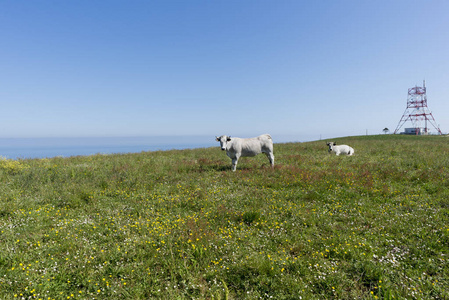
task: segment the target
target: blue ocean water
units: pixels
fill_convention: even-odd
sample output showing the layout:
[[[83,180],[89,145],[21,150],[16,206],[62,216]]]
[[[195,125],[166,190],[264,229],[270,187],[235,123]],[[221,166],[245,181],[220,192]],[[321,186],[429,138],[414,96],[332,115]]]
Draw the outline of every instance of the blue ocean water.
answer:
[[[217,146],[213,137],[207,136],[171,137],[104,137],[96,138],[92,137],[86,138],[0,138],[0,156],[9,159],[48,158],[60,156],[65,157],[84,155],[124,153],[136,153],[144,151],[152,151],[178,149],[203,148]]]

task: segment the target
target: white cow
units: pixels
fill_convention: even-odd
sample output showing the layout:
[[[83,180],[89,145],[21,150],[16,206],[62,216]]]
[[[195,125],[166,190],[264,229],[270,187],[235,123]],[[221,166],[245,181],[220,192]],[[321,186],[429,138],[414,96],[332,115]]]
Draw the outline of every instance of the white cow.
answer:
[[[251,138],[238,138],[236,137],[232,138],[229,136],[223,135],[219,137],[216,137],[216,141],[220,141],[221,148],[223,151],[226,150],[227,156],[232,159],[232,171],[235,171],[238,161],[240,157],[251,157],[261,153],[265,153],[269,160],[272,167],[274,166],[273,143],[271,136],[269,134],[265,134],[257,137]]]
[[[353,155],[354,153],[354,149],[351,147],[347,145],[339,145],[337,146],[335,142],[328,142],[327,144],[329,147],[329,153],[333,151],[337,156],[341,154],[349,155]]]

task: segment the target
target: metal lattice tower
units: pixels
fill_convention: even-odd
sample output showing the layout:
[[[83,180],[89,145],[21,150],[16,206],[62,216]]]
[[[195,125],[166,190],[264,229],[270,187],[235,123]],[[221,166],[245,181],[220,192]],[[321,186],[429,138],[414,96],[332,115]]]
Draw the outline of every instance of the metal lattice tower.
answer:
[[[412,126],[415,130],[415,135],[422,134],[426,135],[429,133],[427,125],[428,122],[435,128],[438,134],[442,134],[441,130],[437,125],[435,120],[427,105],[427,98],[426,93],[425,80],[423,83],[423,87],[416,86],[408,89],[407,107],[403,114],[403,115],[394,133],[395,135],[401,128],[406,122],[411,120]],[[421,125],[424,120],[424,127]]]

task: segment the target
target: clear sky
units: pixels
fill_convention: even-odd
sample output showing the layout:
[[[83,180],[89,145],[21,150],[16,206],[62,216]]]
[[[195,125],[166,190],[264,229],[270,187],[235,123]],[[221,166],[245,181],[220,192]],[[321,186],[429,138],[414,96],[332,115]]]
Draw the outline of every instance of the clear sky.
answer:
[[[289,0],[271,1],[261,0],[121,1],[4,0],[0,2],[0,137],[74,137],[180,135],[226,135],[246,137],[267,133],[278,139],[306,140],[353,135],[378,134],[387,126],[393,132],[406,107],[407,89],[426,81],[428,104],[443,132],[449,132],[449,0],[384,0],[378,1],[359,0],[347,1],[330,0],[312,1]]]

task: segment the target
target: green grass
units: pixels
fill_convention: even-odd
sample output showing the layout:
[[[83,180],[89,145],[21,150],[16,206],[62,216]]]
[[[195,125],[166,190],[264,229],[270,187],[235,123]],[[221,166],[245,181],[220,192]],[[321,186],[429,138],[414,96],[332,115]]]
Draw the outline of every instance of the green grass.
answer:
[[[218,148],[64,158],[0,161],[0,299],[331,299],[449,299],[449,142],[447,137],[433,136],[426,137],[382,135],[336,139],[336,143],[347,143],[356,150],[353,157],[329,155],[324,141],[301,143],[275,144],[276,165],[272,170],[265,156],[241,159],[235,173],[230,170],[230,159]]]

